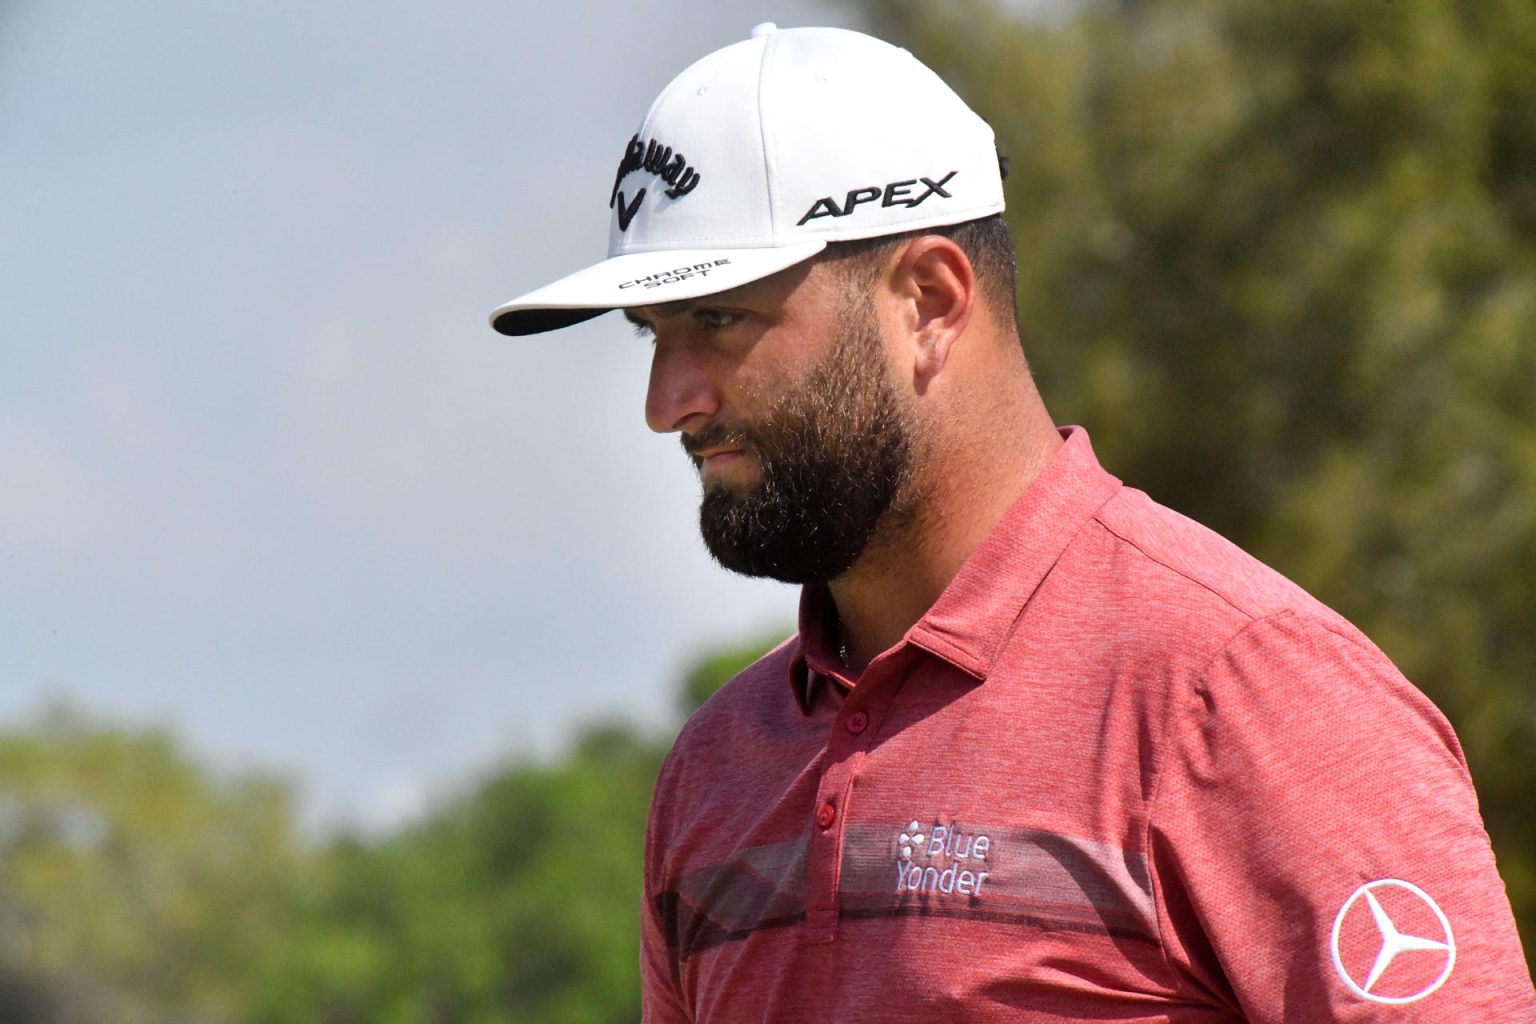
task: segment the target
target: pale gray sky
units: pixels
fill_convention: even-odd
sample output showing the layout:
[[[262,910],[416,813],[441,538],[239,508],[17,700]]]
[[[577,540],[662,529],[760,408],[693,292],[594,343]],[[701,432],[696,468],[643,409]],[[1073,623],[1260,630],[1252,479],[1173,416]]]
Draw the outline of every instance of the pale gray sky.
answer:
[[[696,481],[673,438],[648,434],[641,416],[648,347],[614,316],[541,340],[500,339],[484,323],[495,304],[602,256],[612,169],[654,93],[692,59],[744,36],[754,23],[854,25],[849,8],[810,1],[682,0],[651,6],[591,0],[211,4],[180,0],[81,3],[8,0],[0,17],[0,579],[0,719],[14,724],[59,695],[115,722],[168,725],[211,764],[272,769],[296,780],[311,820],[390,824],[508,755],[556,750],[576,722],[618,714],[654,727],[670,720],[676,675],[695,649],[793,622],[794,590],[735,578],[712,566],[695,535]]]

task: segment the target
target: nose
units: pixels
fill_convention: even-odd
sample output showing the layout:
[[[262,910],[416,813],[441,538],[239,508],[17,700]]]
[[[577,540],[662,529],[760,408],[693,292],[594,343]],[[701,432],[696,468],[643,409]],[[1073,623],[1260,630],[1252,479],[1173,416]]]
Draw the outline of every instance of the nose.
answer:
[[[702,361],[703,355],[698,346],[674,343],[658,338],[653,354],[645,407],[646,422],[650,429],[659,433],[673,432],[685,429],[694,417],[704,422],[719,410],[719,397]]]

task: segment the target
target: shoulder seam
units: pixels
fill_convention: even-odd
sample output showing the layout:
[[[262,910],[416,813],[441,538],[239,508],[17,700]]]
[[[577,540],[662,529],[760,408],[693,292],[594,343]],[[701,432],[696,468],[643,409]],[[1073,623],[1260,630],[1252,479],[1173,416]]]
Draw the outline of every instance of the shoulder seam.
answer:
[[[1186,712],[1184,697],[1194,694],[1180,690],[1177,703],[1170,702],[1170,710],[1160,732],[1154,783],[1146,804],[1146,853],[1149,879],[1153,888],[1153,913],[1162,960],[1175,978],[1182,973],[1170,957],[1164,929],[1164,902],[1158,895],[1162,888],[1151,837],[1165,778],[1163,761],[1168,754],[1172,735],[1182,727]],[[1229,650],[1236,641],[1253,629],[1287,620],[1310,624],[1346,642],[1353,648],[1370,653],[1370,644],[1361,644],[1361,638],[1344,632],[1315,614],[1305,614],[1295,608],[1285,607],[1264,615],[1253,615],[1226,601],[1244,615],[1246,620],[1227,636],[1205,661],[1197,672],[1190,675],[1188,681],[1196,687],[1209,677],[1213,663]],[[1131,541],[1110,530],[1116,536],[1130,544],[1158,564],[1164,564]],[[1168,570],[1189,578],[1169,565]],[[1219,598],[1223,595],[1206,587]]]
[[[1237,603],[1232,597],[1203,580],[1195,577],[1149,551],[1145,546],[1108,523],[1101,514],[1096,513],[1093,519],[1109,534],[1132,548],[1149,561],[1212,595],[1237,613],[1250,621],[1266,617]]]
[[[1170,709],[1160,731],[1153,785],[1146,803],[1146,854],[1149,880],[1153,888],[1153,914],[1162,961],[1174,978],[1182,977],[1183,973],[1171,957],[1165,934],[1165,901],[1158,896],[1162,889],[1156,856],[1151,837],[1165,778],[1164,763],[1172,743],[1171,737],[1181,728],[1186,712],[1185,696],[1193,696],[1194,691],[1180,689],[1170,704]],[[1245,620],[1224,639],[1201,665],[1199,671],[1190,675],[1188,681],[1196,686],[1209,676],[1211,665],[1230,648],[1237,639],[1256,626],[1283,617],[1297,617],[1294,609],[1284,608],[1266,616],[1255,616],[1246,612],[1217,592],[1192,579],[1243,615]],[[1187,579],[1187,575],[1153,557],[1132,541],[1122,537],[1105,524],[1106,529],[1138,550],[1146,557]]]

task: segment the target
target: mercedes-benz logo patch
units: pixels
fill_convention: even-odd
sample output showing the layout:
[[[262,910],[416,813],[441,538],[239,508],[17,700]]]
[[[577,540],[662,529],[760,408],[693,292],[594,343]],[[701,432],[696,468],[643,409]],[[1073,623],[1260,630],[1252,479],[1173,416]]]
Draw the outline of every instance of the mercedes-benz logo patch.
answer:
[[[1403,1004],[1421,1000],[1437,990],[1451,974],[1455,960],[1455,942],[1449,920],[1432,898],[1416,885],[1399,879],[1382,879],[1361,885],[1343,904],[1332,927],[1331,948],[1334,966],[1343,983],[1355,996],[1374,1003]]]

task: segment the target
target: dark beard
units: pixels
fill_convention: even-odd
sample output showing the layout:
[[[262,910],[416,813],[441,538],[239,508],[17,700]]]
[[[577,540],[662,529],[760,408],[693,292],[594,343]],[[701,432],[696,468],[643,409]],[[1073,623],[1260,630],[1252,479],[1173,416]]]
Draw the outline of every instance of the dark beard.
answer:
[[[832,352],[810,372],[801,391],[783,397],[763,420],[751,426],[708,428],[682,440],[690,454],[720,444],[740,445],[756,459],[762,479],[754,490],[740,495],[724,485],[706,483],[700,509],[701,532],[709,552],[726,570],[798,584],[831,581],[846,572],[866,549],[886,514],[903,503],[912,473],[912,430],[885,370],[884,353],[868,303],[854,303],[838,317],[838,337]]]

